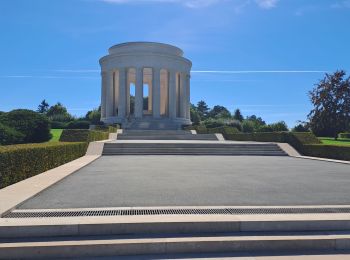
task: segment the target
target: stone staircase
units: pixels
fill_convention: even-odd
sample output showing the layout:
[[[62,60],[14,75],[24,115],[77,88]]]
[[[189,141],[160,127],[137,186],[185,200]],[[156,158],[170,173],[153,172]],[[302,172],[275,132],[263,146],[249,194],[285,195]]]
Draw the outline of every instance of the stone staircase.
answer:
[[[286,217],[280,218],[276,215],[266,219],[264,215],[258,216],[224,218],[222,215],[202,215],[200,218],[179,216],[145,218],[141,216],[122,220],[117,218],[109,217],[104,217],[103,221],[97,222],[98,218],[79,218],[63,219],[59,221],[48,218],[37,219],[33,222],[29,219],[17,219],[17,222],[27,223],[21,226],[10,224],[0,227],[0,259],[9,259],[38,258],[45,259],[114,256],[138,256],[176,254],[193,254],[210,253],[214,254],[227,253],[263,253],[267,255],[278,255],[291,253],[340,252],[350,249],[350,220],[345,218],[324,219],[299,216],[298,220]]]
[[[256,156],[288,156],[277,144],[271,144],[267,143],[265,144],[243,143],[243,144],[227,142],[199,142],[195,143],[181,142],[172,142],[162,143],[158,142],[146,143],[145,142],[133,143],[116,142],[114,143],[104,143],[103,155],[222,155],[239,156],[237,155],[245,156],[249,155]]]
[[[126,129],[128,130],[124,130],[122,134],[118,134],[118,140],[214,140],[218,140],[215,134],[200,134],[202,135],[193,134],[189,131],[181,130],[132,130]]]
[[[181,130],[182,124],[172,120],[162,118],[158,119],[156,119],[150,116],[144,116],[144,118],[140,119],[136,119],[134,118],[129,121],[123,125],[124,130],[125,129],[142,130]]]

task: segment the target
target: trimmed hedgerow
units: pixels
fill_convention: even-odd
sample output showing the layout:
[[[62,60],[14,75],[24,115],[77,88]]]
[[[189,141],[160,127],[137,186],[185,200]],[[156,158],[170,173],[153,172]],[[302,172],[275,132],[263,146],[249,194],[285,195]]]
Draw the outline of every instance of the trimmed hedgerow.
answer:
[[[338,136],[338,138],[341,138],[350,139],[350,133],[339,133]]]
[[[272,133],[245,133],[229,134],[224,137],[229,140],[244,141],[272,142],[279,142],[288,143],[292,146],[302,154],[306,156],[326,158],[342,160],[350,160],[350,146],[328,145],[323,145],[315,135],[309,132],[276,132]]]
[[[214,134],[219,133],[223,135],[225,138],[227,135],[239,133],[239,130],[235,127],[225,126],[221,126],[223,127],[212,128],[208,128],[207,131],[208,133],[212,133]]]
[[[5,146],[0,146],[0,188],[2,188],[33,176],[71,161],[85,155],[88,143],[84,142],[85,143],[52,143],[30,144],[11,145]]]
[[[108,139],[109,135],[109,132],[101,131],[96,131],[84,129],[64,129],[62,132],[60,139],[60,142],[90,142],[104,140]]]
[[[314,144],[306,144],[308,145],[303,145],[303,154],[309,156],[316,157],[320,157],[333,159],[342,160],[350,160],[350,146],[327,145]]]
[[[108,126],[104,125],[96,125],[94,129],[93,130],[99,131],[103,131],[111,133],[113,133],[118,132],[116,131],[121,128],[120,127],[119,125],[112,125]]]

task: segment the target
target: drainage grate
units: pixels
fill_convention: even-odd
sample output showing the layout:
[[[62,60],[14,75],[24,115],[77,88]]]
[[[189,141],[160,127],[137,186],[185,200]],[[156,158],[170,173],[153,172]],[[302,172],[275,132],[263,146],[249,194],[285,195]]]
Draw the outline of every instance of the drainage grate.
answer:
[[[34,211],[32,210],[28,211],[22,210],[10,212],[2,218],[40,218],[63,217],[74,217],[97,216],[124,216],[147,215],[203,215],[214,214],[237,215],[266,214],[311,214],[334,213],[350,213],[350,207],[337,207],[333,208],[329,207],[321,208],[314,208],[310,207],[306,208],[299,208],[293,207],[295,208],[203,208],[199,209],[195,208],[157,209],[110,209],[100,210],[96,209],[86,210],[82,210],[42,211]]]

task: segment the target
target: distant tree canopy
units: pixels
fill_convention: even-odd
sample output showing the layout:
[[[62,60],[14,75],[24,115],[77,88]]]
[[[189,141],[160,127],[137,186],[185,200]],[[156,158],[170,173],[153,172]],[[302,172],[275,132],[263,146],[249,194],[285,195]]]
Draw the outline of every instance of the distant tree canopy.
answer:
[[[198,112],[201,119],[203,119],[207,118],[209,111],[210,110],[208,106],[205,101],[202,100],[197,103],[197,107],[196,108]]]
[[[49,104],[47,103],[45,99],[39,104],[37,111],[38,112],[43,114],[47,113],[49,108]]]
[[[240,109],[236,109],[233,116],[234,119],[240,121],[241,123],[244,119],[243,115],[241,113]]]
[[[245,119],[244,117],[239,109],[236,109],[232,115],[229,110],[225,106],[217,105],[211,108],[203,101],[198,101],[197,106],[191,103],[191,120],[194,125],[202,124],[208,128],[212,128],[226,126],[234,127],[239,131],[250,133],[251,132],[263,132],[284,131],[288,131],[288,127],[284,121],[280,121],[272,124],[267,125],[265,121],[262,118],[255,115],[247,116]]]
[[[350,131],[350,78],[344,76],[346,75],[345,71],[341,70],[331,74],[326,74],[324,78],[318,83],[315,86],[308,94],[313,105],[313,108],[308,116],[310,123],[311,130],[318,136],[332,136],[337,138],[339,132]]]

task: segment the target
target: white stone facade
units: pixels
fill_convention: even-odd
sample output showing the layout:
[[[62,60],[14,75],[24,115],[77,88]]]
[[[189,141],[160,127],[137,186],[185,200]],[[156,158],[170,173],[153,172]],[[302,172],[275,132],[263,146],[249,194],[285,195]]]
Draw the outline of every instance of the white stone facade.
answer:
[[[100,59],[102,81],[101,104],[101,120],[107,124],[118,123],[125,125],[136,120],[155,120],[160,121],[162,120],[180,125],[187,125],[191,124],[190,117],[190,73],[192,64],[191,61],[183,57],[183,51],[177,47],[166,44],[146,42],[132,42],[115,45],[109,49],[109,54]],[[144,103],[145,97],[148,97],[148,105]],[[134,105],[132,105],[132,96],[134,96]]]

